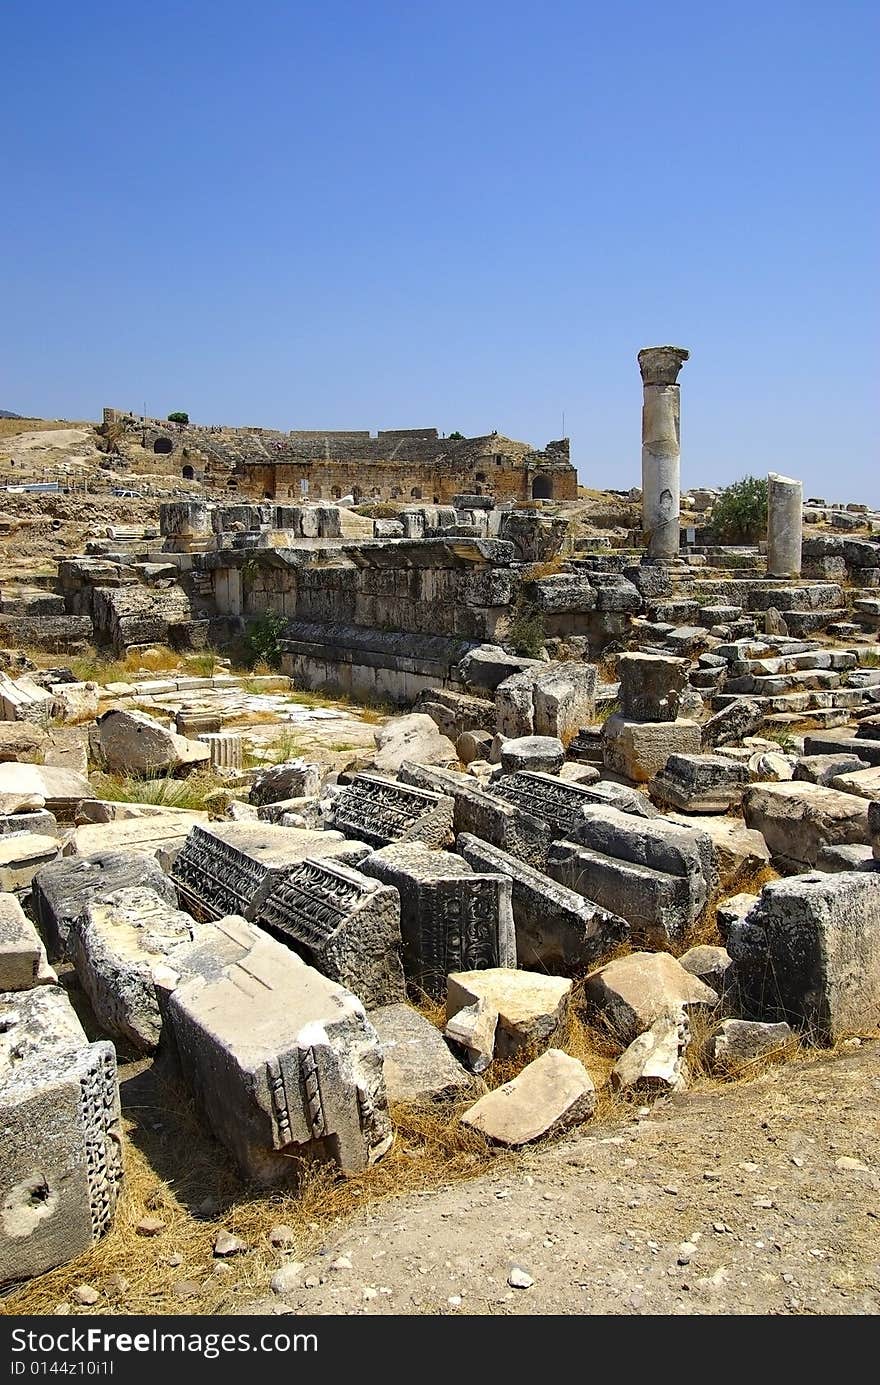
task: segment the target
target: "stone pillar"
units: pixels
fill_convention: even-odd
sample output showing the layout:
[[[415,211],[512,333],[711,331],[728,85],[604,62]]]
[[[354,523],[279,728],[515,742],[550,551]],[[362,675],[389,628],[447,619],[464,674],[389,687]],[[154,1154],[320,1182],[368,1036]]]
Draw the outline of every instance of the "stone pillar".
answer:
[[[798,577],[801,573],[802,557],[803,489],[800,481],[770,472],[768,479],[767,575],[782,578]]]
[[[666,346],[642,349],[637,355],[643,382],[644,397],[642,419],[642,525],[649,557],[672,559],[679,552],[680,499],[680,387],[676,382],[681,366],[689,357],[689,352],[681,347]]]

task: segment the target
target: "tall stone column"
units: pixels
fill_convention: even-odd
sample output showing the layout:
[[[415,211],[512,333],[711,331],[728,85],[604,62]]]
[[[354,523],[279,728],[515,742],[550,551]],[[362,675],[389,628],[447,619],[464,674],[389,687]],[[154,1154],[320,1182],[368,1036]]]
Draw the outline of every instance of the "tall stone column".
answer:
[[[770,472],[768,479],[767,571],[769,576],[784,578],[800,576],[802,560],[803,491],[802,482]]]
[[[673,346],[643,348],[638,354],[644,394],[642,421],[642,524],[648,556],[671,559],[679,552],[680,509],[680,389],[677,378],[682,365],[689,357],[688,350]]]

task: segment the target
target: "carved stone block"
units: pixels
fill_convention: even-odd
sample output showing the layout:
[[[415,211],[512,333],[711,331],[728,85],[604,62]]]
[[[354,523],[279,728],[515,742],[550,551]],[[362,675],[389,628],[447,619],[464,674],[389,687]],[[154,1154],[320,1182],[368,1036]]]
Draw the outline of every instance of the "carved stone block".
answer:
[[[394,843],[422,843],[431,848],[442,848],[451,842],[453,834],[453,801],[449,797],[389,780],[373,774],[357,774],[333,804],[332,825],[347,836],[357,838],[379,848]]]
[[[111,1225],[122,1175],[120,1113],[115,1051],[109,1042],[89,1043],[65,993],[52,985],[0,996],[0,1107],[3,1111],[3,1156],[0,1162],[0,1285],[42,1273],[86,1251]]]
[[[276,884],[260,908],[256,922],[290,945],[322,973],[353,991],[367,1008],[389,1005],[406,998],[401,958],[400,907],[398,891],[330,859],[306,859]]]
[[[231,917],[201,929],[186,956],[186,977],[168,997],[168,1020],[184,1074],[216,1137],[231,1150],[245,1177],[263,1186],[278,1186],[296,1179],[302,1160],[335,1161],[344,1172],[358,1172],[380,1157],[392,1143],[379,1039],[357,997],[305,964],[295,953],[252,924]]]
[[[516,965],[515,936],[512,913],[510,880],[502,875],[475,873],[460,857],[444,851],[432,851],[420,842],[388,846],[368,856],[360,867],[364,873],[395,887],[400,894],[404,965],[407,979],[435,998],[445,995],[448,972]]]

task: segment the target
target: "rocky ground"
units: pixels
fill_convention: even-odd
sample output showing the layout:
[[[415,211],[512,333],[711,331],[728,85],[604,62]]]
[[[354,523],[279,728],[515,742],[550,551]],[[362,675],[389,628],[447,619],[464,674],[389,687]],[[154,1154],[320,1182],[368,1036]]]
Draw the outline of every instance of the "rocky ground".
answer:
[[[296,1314],[873,1314],[880,1311],[880,1043],[867,1041],[857,1049],[774,1068],[757,1081],[678,1096],[654,1105],[644,1117],[607,1130],[589,1128],[548,1150],[523,1154],[513,1167],[431,1192],[385,1200],[348,1224],[289,1276],[296,1286],[252,1311],[280,1311],[282,1301]]]

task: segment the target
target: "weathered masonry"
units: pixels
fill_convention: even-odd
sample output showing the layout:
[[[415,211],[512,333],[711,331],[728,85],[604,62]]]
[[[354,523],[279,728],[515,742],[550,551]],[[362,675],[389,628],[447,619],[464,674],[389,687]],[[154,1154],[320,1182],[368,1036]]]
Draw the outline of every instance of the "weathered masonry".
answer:
[[[543,451],[495,432],[478,437],[440,436],[435,428],[378,431],[281,431],[259,428],[231,428],[173,424],[105,408],[102,427],[105,437],[129,436],[158,455],[179,454],[182,475],[255,499],[294,500],[337,500],[350,495],[355,502],[384,501],[424,501],[430,504],[449,504],[455,495],[490,496],[497,500],[576,500],[578,476],[570,461],[568,438],[550,442]]]

